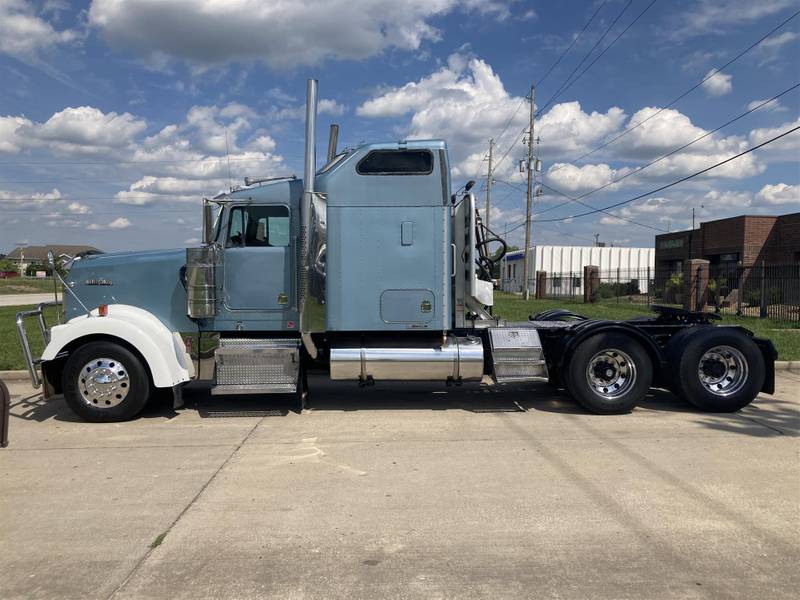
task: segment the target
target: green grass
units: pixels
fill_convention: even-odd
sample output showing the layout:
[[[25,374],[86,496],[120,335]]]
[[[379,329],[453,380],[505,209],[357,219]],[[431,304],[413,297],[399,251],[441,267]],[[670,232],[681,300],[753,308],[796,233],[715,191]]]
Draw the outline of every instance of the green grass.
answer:
[[[554,308],[567,308],[588,317],[617,320],[652,314],[646,306],[621,303],[610,301],[593,304],[566,303],[558,300],[531,300],[525,303],[520,296],[506,293],[495,293],[495,313],[511,321],[525,321],[532,314]],[[752,331],[759,337],[771,339],[778,349],[780,360],[800,360],[800,324],[789,324],[766,319],[729,316],[724,316],[718,323],[740,325]],[[17,312],[34,308],[30,306],[18,306],[16,307],[0,307],[0,370],[26,369],[16,330],[15,317]],[[35,319],[29,319],[27,324],[32,350],[37,357],[42,351],[43,345]],[[55,310],[51,308],[46,311],[46,321],[51,324],[56,322]]]
[[[15,318],[17,312],[34,308],[34,306],[18,306],[14,307],[0,307],[0,370],[18,370],[27,368],[24,362],[23,354],[17,332]],[[31,318],[26,320],[26,328],[32,351],[35,357],[39,356],[43,350],[43,342],[35,319]],[[45,311],[45,316],[47,324],[56,324],[55,308],[50,308]]]
[[[53,278],[43,279],[17,277],[9,279],[0,279],[0,295],[6,295],[32,293],[52,293],[54,289]]]
[[[538,300],[532,299],[526,302],[519,295],[500,292],[495,292],[495,300],[494,313],[510,321],[526,321],[529,315],[555,308],[565,308],[591,318],[622,320],[638,316],[653,314],[647,306],[607,300],[594,304],[572,303],[559,300]],[[789,323],[767,319],[721,315],[722,319],[716,323],[728,325],[740,325],[754,332],[755,336],[771,339],[779,351],[779,360],[800,360],[800,323]]]

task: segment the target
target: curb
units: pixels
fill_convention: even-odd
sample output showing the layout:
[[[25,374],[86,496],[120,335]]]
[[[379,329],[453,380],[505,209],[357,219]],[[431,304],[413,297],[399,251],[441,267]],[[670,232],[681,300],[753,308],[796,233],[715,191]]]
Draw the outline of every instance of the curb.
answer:
[[[7,381],[21,381],[30,380],[30,373],[26,370],[13,370],[9,371],[0,371],[0,380]]]
[[[778,371],[788,370],[793,371],[800,371],[800,361],[775,361],[775,370]]]
[[[0,371],[0,380],[7,381],[25,381],[30,379],[30,373],[26,370],[12,370],[8,371]],[[800,371],[800,361],[775,361],[775,371]]]

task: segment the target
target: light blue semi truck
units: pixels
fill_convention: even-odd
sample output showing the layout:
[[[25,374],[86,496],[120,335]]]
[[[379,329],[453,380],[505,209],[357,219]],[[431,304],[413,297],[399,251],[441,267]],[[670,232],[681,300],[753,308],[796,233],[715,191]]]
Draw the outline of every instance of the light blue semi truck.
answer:
[[[469,184],[452,194],[447,145],[439,140],[371,143],[336,151],[337,129],[332,125],[327,164],[316,169],[316,81],[309,80],[307,93],[304,178],[245,179],[245,186],[203,202],[204,242],[200,248],[94,255],[73,260],[65,280],[64,323],[48,327],[40,309],[17,315],[19,330],[34,386],[43,386],[45,399],[61,393],[75,413],[92,422],[131,419],[143,409],[154,388],[172,388],[176,407],[182,404],[181,387],[193,380],[211,381],[211,394],[293,394],[301,411],[308,394],[306,372],[320,369],[333,380],[356,380],[365,385],[381,380],[474,381],[497,385],[545,380],[562,387],[587,410],[605,414],[631,411],[652,386],[666,387],[706,411],[734,411],[746,405],[761,392],[773,392],[775,347],[741,328],[714,326],[707,314],[657,307],[654,317],[622,322],[585,319],[566,310],[550,311],[513,324],[493,313],[492,246],[504,244],[482,225]],[[38,321],[47,346],[40,357],[32,356],[24,324],[31,317]]]

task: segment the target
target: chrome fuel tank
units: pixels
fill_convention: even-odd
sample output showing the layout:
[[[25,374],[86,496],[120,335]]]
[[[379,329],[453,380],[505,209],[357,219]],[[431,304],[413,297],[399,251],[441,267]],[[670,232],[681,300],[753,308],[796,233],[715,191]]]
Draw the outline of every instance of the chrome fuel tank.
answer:
[[[330,374],[332,380],[448,380],[480,380],[483,375],[484,358],[482,341],[478,338],[447,336],[444,344],[437,344],[410,346],[390,346],[386,344],[364,344],[330,348]]]

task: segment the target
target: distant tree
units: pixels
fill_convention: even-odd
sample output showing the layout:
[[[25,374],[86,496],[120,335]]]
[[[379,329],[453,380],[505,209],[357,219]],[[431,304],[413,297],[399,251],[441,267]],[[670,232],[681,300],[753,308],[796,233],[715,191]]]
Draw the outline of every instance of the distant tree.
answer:
[[[18,271],[16,263],[8,259],[7,260],[4,256],[0,258],[0,272]]]

